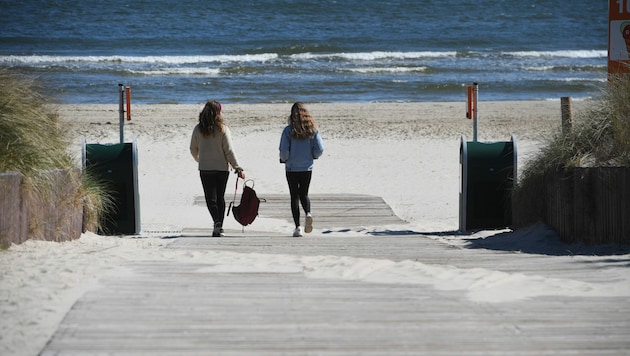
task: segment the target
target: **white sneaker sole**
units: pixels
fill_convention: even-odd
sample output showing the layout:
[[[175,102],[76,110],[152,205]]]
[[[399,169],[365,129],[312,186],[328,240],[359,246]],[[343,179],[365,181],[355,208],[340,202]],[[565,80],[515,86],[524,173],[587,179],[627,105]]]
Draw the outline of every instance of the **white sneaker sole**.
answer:
[[[313,228],[313,219],[311,216],[307,216],[306,219],[305,223],[305,227],[304,231],[307,233],[308,233],[312,232]]]

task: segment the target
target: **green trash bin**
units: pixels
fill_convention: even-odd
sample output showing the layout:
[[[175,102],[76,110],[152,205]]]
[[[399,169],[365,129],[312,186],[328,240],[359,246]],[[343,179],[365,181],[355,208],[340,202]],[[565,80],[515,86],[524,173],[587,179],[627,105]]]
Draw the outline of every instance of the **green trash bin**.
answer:
[[[135,137],[132,143],[106,144],[87,144],[83,140],[83,163],[84,169],[88,170],[98,179],[106,184],[111,192],[114,206],[102,222],[100,233],[106,235],[117,235],[122,234],[131,235],[140,233],[140,221],[137,160],[137,147]]]
[[[460,151],[461,181],[460,196],[460,231],[466,231],[476,229],[503,228],[511,226],[512,222],[512,192],[517,173],[517,155],[515,137],[511,136],[511,141],[503,142],[479,142],[475,141],[467,142],[465,136],[462,136]]]

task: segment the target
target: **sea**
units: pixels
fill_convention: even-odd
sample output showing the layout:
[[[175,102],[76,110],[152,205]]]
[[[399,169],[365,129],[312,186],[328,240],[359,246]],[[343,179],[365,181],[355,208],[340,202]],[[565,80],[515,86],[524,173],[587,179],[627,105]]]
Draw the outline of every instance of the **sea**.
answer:
[[[130,88],[132,103],[201,103],[209,99],[235,103],[345,102],[393,102],[466,101],[466,86],[478,83],[479,100],[554,100],[566,96],[579,100],[598,96],[607,80],[608,2],[604,0],[438,0],[107,0],[0,0],[0,65],[30,76],[43,83],[49,95],[60,103],[118,103],[120,85]]]

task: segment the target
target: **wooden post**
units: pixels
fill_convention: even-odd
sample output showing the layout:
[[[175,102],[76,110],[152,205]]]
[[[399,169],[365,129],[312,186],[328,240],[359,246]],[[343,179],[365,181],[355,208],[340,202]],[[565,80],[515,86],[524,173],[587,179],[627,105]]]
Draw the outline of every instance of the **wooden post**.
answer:
[[[22,205],[21,189],[20,188],[22,180],[21,175],[16,172],[4,172],[0,174],[0,249],[5,249],[10,247],[14,243],[19,244],[27,239],[26,214],[23,214]]]
[[[562,134],[568,134],[572,129],[573,124],[572,115],[572,97],[562,97],[561,100],[562,125]]]

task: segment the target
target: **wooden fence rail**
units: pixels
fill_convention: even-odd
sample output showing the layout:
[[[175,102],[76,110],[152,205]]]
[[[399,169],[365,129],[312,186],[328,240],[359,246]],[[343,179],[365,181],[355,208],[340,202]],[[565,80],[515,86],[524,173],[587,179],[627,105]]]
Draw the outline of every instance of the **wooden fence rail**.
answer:
[[[19,244],[29,239],[60,241],[65,241],[79,238],[83,230],[83,205],[79,191],[81,174],[77,168],[73,170],[57,170],[42,172],[43,180],[46,185],[43,189],[34,187],[23,181],[21,175],[14,172],[0,173],[0,248],[8,248],[12,243]]]
[[[529,219],[535,217],[554,228],[564,242],[570,243],[603,244],[630,244],[630,167],[591,167],[589,168],[572,168],[559,171],[551,171],[546,174],[542,183],[544,189],[538,198],[541,200],[537,207],[541,211],[533,212],[518,212],[516,216],[527,215]],[[515,225],[521,225],[535,221],[518,221]],[[513,209],[523,209],[516,204]]]

